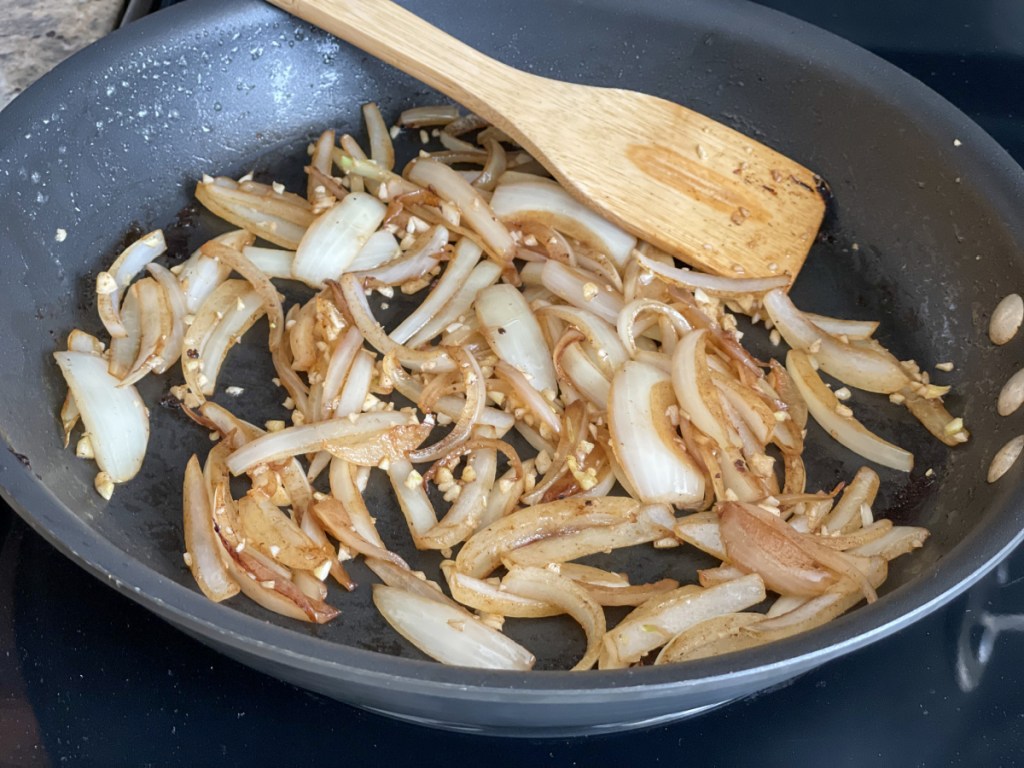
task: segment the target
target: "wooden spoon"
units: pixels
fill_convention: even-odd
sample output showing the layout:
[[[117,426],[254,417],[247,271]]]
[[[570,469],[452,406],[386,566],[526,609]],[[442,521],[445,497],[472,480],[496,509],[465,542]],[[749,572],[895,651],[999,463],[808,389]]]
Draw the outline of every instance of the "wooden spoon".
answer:
[[[497,126],[539,160],[573,196],[632,233],[700,269],[731,276],[797,275],[816,236],[825,209],[814,174],[789,158],[712,119],[662,99],[630,91],[566,83],[519,71],[477,52],[389,0],[270,0],[273,4],[333,34],[431,86]]]

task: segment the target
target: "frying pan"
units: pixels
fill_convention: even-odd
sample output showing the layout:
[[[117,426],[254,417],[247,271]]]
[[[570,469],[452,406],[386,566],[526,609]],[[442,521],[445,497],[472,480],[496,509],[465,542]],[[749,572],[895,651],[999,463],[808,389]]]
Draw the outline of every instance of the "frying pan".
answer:
[[[877,513],[932,529],[925,549],[895,562],[880,599],[812,632],[757,649],[682,665],[587,673],[560,672],[583,646],[571,626],[557,619],[508,623],[507,631],[538,654],[541,670],[526,674],[479,671],[431,664],[388,629],[369,603],[369,574],[354,567],[363,589],[329,598],[344,614],[328,626],[311,626],[276,617],[237,598],[222,606],[209,603],[193,585],[181,558],[180,485],[185,458],[209,445],[206,436],[160,402],[168,382],[144,381],[141,391],[151,408],[153,436],[143,472],[105,503],[92,489],[94,467],[61,449],[57,411],[65,389],[50,355],[72,327],[99,331],[91,296],[95,273],[115,255],[128,232],[164,226],[174,261],[216,231],[216,222],[190,207],[194,181],[204,172],[239,175],[251,169],[296,188],[307,139],[327,126],[358,132],[359,104],[377,99],[386,115],[438,97],[399,73],[256,0],[193,0],[134,24],[74,57],[21,96],[0,115],[0,278],[6,331],[0,334],[0,482],[4,496],[25,520],[69,557],[177,627],[259,670],[359,706],[436,726],[520,735],[596,732],[681,717],[771,686],[891,633],[949,600],[987,572],[1022,539],[1021,466],[992,486],[983,481],[991,455],[1016,431],[1015,420],[995,416],[995,395],[1017,364],[1018,353],[986,341],[987,317],[999,298],[1022,283],[1024,173],[979,127],[922,85],[859,48],[780,14],[740,2],[636,0],[627,14],[615,0],[521,0],[515,3],[408,0],[408,7],[488,54],[540,74],[652,92],[714,116],[814,168],[828,180],[833,196],[824,228],[793,294],[800,307],[842,316],[883,319],[880,337],[901,359],[914,358],[925,369],[952,359],[950,410],[963,415],[974,436],[966,446],[949,451],[881,397],[856,401],[866,423],[916,452],[917,468],[909,477],[885,471]],[[235,350],[222,381],[246,386],[246,402],[275,403],[260,340]],[[851,477],[859,461],[815,432],[809,475],[818,488]],[[628,570],[639,576],[692,574],[697,555],[653,551],[631,553]],[[384,535],[419,567],[434,569],[437,562],[406,550],[387,495],[370,489]]]

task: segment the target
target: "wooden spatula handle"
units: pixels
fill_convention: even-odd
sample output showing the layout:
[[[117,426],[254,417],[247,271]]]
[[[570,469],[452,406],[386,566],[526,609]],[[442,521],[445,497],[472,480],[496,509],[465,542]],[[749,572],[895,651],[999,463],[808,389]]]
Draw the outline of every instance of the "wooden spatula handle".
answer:
[[[532,77],[480,53],[389,0],[269,0],[272,4],[327,31],[429,85],[470,110],[493,122],[504,123],[501,106],[512,107],[523,97],[523,80]]]

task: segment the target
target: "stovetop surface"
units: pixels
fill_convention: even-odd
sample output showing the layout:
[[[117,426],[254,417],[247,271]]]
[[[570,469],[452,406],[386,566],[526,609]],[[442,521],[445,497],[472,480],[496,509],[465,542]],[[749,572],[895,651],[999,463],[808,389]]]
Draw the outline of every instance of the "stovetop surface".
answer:
[[[7,508],[0,508],[0,766],[94,765],[98,766],[307,765],[319,764],[449,766],[464,764],[582,766],[624,764],[738,766],[1009,766],[1024,764],[1024,550],[1020,550],[962,597],[902,632],[826,665],[791,682],[690,720],[637,732],[572,739],[506,740],[429,730],[351,708],[257,673],[197,643],[82,571],[37,536]],[[916,76],[960,107],[1024,164],[1024,4],[1018,0],[870,0],[770,0],[762,3],[824,27],[873,51]]]

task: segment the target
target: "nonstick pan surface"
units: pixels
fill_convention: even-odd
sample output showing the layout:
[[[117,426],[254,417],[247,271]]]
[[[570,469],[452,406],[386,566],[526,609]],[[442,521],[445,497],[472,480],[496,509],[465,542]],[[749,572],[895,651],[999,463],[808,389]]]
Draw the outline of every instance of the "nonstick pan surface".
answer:
[[[583,647],[571,624],[555,620],[508,623],[508,632],[537,653],[540,670],[527,674],[484,672],[432,664],[390,631],[369,602],[369,573],[354,569],[363,589],[330,597],[344,615],[327,626],[310,626],[277,617],[239,599],[215,606],[200,595],[182,561],[180,483],[186,458],[210,442],[176,411],[159,405],[168,382],[146,381],[141,389],[151,408],[153,436],[143,472],[105,503],[92,489],[94,467],[63,450],[57,413],[65,388],[50,355],[72,327],[99,331],[91,294],[96,272],[111,261],[128,233],[163,226],[171,241],[170,261],[178,260],[218,229],[213,219],[192,207],[191,189],[204,172],[238,176],[250,170],[298,188],[306,142],[326,126],[358,133],[360,104],[376,99],[389,119],[402,108],[437,100],[429,90],[378,62],[256,0],[194,0],[129,26],[63,64],[0,114],[0,287],[6,331],[0,335],[0,486],[17,512],[69,557],[184,631],[265,672],[361,706],[426,723],[515,735],[575,733],[620,728],[682,716],[773,685],[890,633],[948,600],[986,572],[1020,541],[1023,521],[1020,466],[992,486],[983,481],[992,454],[1021,427],[995,415],[995,395],[1020,363],[1019,343],[995,349],[984,332],[996,301],[1022,285],[1024,172],[978,127],[924,86],[860,49],[805,24],[742,2],[639,2],[522,0],[516,3],[407,2],[408,7],[485,52],[538,74],[650,92],[706,113],[795,158],[827,179],[835,197],[793,297],[806,310],[882,321],[879,337],[902,359],[914,358],[925,369],[953,360],[957,368],[936,378],[954,386],[949,408],[963,416],[974,437],[967,445],[948,451],[884,398],[860,397],[857,415],[917,455],[917,469],[908,477],[885,471],[878,514],[932,529],[925,549],[895,562],[880,599],[806,635],[738,654],[676,666],[587,673],[561,672]],[[223,382],[243,385],[254,401],[276,402],[259,342],[234,351]],[[861,462],[817,433],[809,474],[816,488],[850,478]],[[690,574],[702,562],[695,555],[654,551],[630,553],[629,571],[642,576]],[[371,499],[387,538],[419,567],[435,569],[437,562],[404,549],[392,502],[382,492]]]

